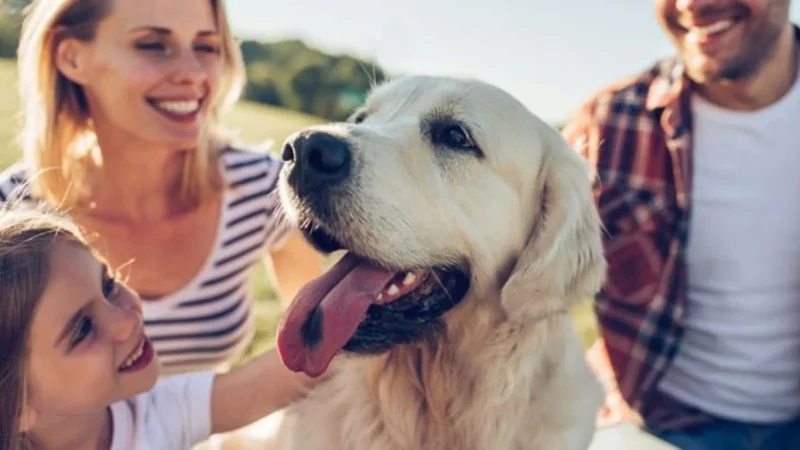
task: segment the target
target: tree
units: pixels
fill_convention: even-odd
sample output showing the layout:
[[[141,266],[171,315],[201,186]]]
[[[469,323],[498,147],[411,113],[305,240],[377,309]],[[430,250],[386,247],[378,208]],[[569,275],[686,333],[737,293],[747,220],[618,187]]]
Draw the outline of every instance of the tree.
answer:
[[[20,0],[20,5],[16,5],[4,4],[0,5],[0,58],[14,58],[16,55],[16,50],[18,45],[21,28],[21,15],[18,8],[24,6]],[[3,7],[8,7],[4,11]]]

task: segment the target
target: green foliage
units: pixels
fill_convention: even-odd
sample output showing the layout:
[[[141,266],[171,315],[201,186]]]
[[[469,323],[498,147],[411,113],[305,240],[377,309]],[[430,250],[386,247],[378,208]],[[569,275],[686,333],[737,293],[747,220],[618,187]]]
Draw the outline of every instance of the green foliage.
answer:
[[[30,4],[32,0],[0,0],[0,8],[6,8],[11,11],[17,12],[23,10],[26,6]]]
[[[19,2],[11,2],[10,4],[0,3],[0,58],[13,58],[16,54],[16,48],[18,43],[18,39],[20,31],[20,16],[18,12],[20,7]]]
[[[241,47],[247,67],[248,83],[244,97],[254,101],[287,108],[332,120],[344,120],[362,103],[368,91],[374,84],[382,82],[388,76],[377,64],[347,55],[330,55],[310,47],[301,41],[291,40],[268,43],[249,40],[243,42]]]

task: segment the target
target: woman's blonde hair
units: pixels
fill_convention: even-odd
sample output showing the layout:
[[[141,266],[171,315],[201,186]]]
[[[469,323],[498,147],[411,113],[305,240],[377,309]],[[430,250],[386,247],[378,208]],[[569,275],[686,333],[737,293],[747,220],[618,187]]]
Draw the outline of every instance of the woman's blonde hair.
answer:
[[[26,368],[29,350],[30,331],[36,309],[49,278],[49,259],[54,242],[59,241],[76,243],[97,256],[88,246],[84,236],[76,225],[65,218],[52,212],[47,213],[42,209],[0,208],[0,362],[0,389],[3,399],[0,403],[0,448],[14,450],[30,449],[27,435],[20,431],[26,395]]]
[[[82,174],[81,158],[94,138],[87,102],[81,88],[58,71],[55,62],[56,47],[66,37],[87,41],[94,39],[97,26],[107,15],[115,0],[34,0],[26,14],[22,29],[18,53],[18,72],[23,121],[20,139],[27,168],[37,175],[31,183],[32,192],[48,204],[69,208],[79,200]],[[209,125],[195,149],[187,155],[182,172],[179,189],[181,198],[191,204],[197,204],[221,188],[215,162],[221,149],[228,144],[228,136],[219,124],[219,114],[238,99],[245,84],[245,72],[240,49],[231,31],[223,0],[210,0],[215,17],[217,28],[222,40],[221,56],[223,65],[222,78],[217,98],[212,100]]]

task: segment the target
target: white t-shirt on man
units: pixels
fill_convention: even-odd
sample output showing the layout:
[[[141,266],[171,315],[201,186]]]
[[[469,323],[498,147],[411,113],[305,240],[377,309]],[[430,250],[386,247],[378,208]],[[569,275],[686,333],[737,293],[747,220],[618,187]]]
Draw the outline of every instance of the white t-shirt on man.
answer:
[[[197,444],[209,438],[211,433],[211,394],[215,372],[199,372],[183,375],[178,375],[159,382],[152,390],[129,399],[115,403],[110,407],[112,419],[112,439],[111,450],[188,450]]]
[[[660,384],[661,389],[680,401],[722,418],[746,422],[773,423],[789,420],[800,414],[800,121],[800,84],[800,80],[776,103],[756,111],[731,111],[716,106],[699,97],[693,98],[694,142],[694,187],[686,259],[688,274],[688,300],[684,335],[675,359]]]

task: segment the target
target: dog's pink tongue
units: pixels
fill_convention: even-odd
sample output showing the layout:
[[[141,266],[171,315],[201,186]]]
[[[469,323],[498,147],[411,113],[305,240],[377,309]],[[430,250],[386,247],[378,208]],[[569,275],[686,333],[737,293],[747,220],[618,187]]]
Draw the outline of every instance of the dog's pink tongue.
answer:
[[[380,292],[396,273],[372,266],[362,259],[348,253],[323,275],[305,285],[292,302],[278,327],[277,346],[279,354],[284,364],[292,371],[302,371],[313,377],[319,376],[324,372],[335,355],[350,339],[363,319],[370,304],[374,302]]]

